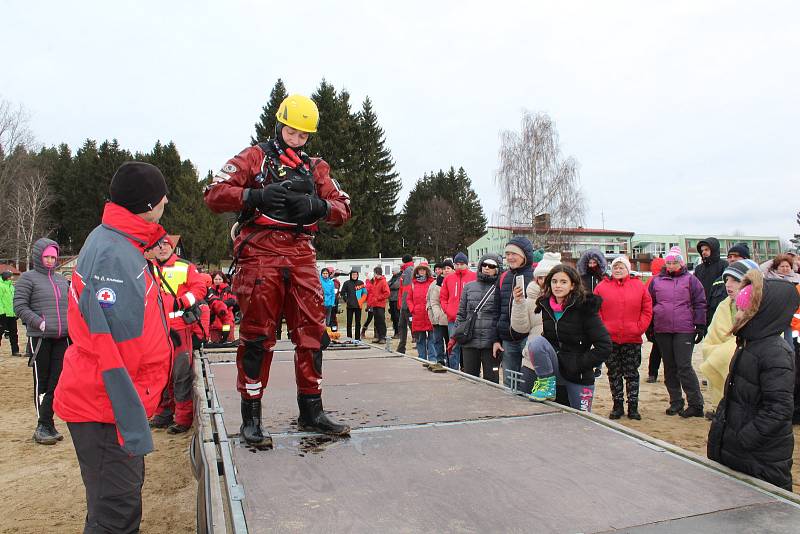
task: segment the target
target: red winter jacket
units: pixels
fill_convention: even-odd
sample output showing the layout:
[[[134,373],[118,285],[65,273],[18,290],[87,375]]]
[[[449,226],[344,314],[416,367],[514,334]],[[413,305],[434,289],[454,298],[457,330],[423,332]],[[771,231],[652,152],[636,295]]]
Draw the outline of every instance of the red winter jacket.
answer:
[[[631,343],[642,344],[642,335],[648,327],[652,318],[652,300],[646,287],[638,278],[627,277],[621,280],[612,279],[604,279],[595,289],[594,293],[602,298],[602,302],[599,312],[600,316],[614,343],[621,344]]]
[[[54,400],[55,413],[66,422],[95,422],[116,424],[120,444],[130,455],[144,455],[153,449],[148,419],[156,410],[170,373],[172,348],[166,312],[153,267],[143,256],[143,251],[154,244],[167,233],[157,224],[148,222],[116,204],[106,203],[101,225],[93,230],[82,247],[72,279],[68,304],[69,333],[73,343],[66,352]]]
[[[461,297],[464,287],[471,282],[477,280],[477,274],[467,269],[462,270],[458,270],[444,278],[440,294],[440,303],[447,316],[449,322],[455,322]]]
[[[175,330],[192,329],[191,324],[187,324],[182,318],[183,310],[192,306],[204,297],[206,290],[205,282],[196,269],[195,265],[179,257],[173,253],[166,261],[157,263],[163,277],[161,282],[163,297],[170,321],[170,327]],[[178,302],[176,303],[173,293],[177,296]]]
[[[386,308],[388,299],[390,294],[390,290],[387,282],[384,276],[375,275],[372,279],[366,282],[367,294],[367,306],[371,308],[373,307]]]
[[[433,326],[427,312],[427,293],[430,286],[436,280],[429,276],[426,281],[422,283],[414,280],[406,291],[408,308],[411,313],[412,321],[411,327],[412,332],[427,331],[433,331]]]

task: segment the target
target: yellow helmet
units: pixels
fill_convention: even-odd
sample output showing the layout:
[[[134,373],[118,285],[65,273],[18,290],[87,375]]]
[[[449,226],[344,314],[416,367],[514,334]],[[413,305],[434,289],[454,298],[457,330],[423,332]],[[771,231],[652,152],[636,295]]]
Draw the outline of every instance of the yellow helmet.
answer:
[[[300,95],[294,94],[289,96],[282,101],[276,114],[277,121],[283,124],[300,131],[311,133],[316,133],[319,121],[319,112],[317,106],[310,98]]]

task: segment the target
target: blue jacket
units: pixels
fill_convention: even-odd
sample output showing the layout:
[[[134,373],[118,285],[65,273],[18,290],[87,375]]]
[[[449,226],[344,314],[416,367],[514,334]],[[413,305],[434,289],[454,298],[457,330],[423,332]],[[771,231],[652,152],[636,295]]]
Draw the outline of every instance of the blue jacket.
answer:
[[[335,305],[336,301],[336,292],[335,285],[333,279],[328,278],[326,279],[320,276],[321,285],[323,289],[324,301],[324,307],[331,307]]]

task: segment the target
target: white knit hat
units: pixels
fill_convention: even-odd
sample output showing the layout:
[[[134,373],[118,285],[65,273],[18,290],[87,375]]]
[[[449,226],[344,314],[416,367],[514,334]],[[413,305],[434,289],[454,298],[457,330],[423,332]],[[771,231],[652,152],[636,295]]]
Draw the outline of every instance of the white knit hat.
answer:
[[[631,264],[629,259],[625,255],[621,255],[615,258],[614,258],[611,264],[611,268],[613,269],[614,265],[618,263],[622,263],[625,267],[630,275],[631,271]]]
[[[536,267],[533,273],[534,277],[546,276],[555,266],[561,263],[561,253],[546,252],[543,257]]]

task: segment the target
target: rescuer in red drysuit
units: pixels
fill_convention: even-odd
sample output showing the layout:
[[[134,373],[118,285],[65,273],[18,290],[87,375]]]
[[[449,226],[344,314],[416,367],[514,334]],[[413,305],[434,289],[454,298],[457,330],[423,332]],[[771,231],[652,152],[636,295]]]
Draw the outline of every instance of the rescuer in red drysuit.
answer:
[[[167,428],[167,432],[171,434],[184,433],[191,428],[193,420],[193,404],[192,399],[194,374],[192,363],[193,348],[192,337],[193,326],[201,319],[201,311],[197,305],[205,295],[206,286],[195,265],[177,256],[174,252],[174,246],[169,237],[164,237],[154,250],[163,299],[168,312],[170,332],[173,342],[174,350],[172,364],[171,380],[165,389],[156,414],[150,421],[150,426],[156,428]]]
[[[235,269],[232,282],[242,315],[239,327],[240,342],[237,353],[237,388],[241,395],[242,436],[246,442],[258,446],[271,446],[272,440],[261,424],[261,399],[268,380],[275,342],[276,325],[281,316],[285,317],[295,348],[295,372],[298,391],[299,428],[334,435],[348,435],[350,428],[333,420],[323,411],[321,398],[322,342],[325,331],[322,290],[316,267],[316,256],[313,241],[319,219],[337,227],[347,221],[351,214],[348,196],[330,176],[328,164],[323,159],[309,157],[299,150],[317,128],[319,115],[316,105],[306,97],[293,95],[286,98],[278,108],[275,138],[247,148],[224,165],[205,192],[205,202],[213,212],[240,212],[234,244]]]

